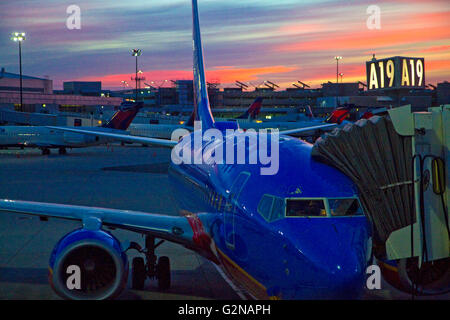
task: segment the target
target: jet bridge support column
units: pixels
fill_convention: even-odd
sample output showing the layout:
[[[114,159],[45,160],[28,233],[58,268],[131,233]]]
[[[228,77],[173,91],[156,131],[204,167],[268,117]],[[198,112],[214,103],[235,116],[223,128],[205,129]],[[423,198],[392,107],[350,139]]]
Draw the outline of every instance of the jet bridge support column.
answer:
[[[363,119],[324,135],[315,142],[312,152],[314,157],[336,167],[353,180],[358,187],[360,199],[373,228],[373,244],[374,254],[388,282],[402,290],[416,294],[441,294],[450,290],[450,249],[448,208],[450,204],[449,178],[450,164],[450,105],[431,108],[426,112],[412,113],[410,105],[389,110],[389,117],[375,116],[367,120]]]
[[[412,150],[414,169],[414,180],[415,222],[413,225],[412,240],[411,242],[411,226],[407,226],[391,233],[386,242],[386,248],[387,258],[391,260],[412,257],[424,257],[426,262],[450,257],[448,226],[449,217],[448,212],[448,206],[450,202],[450,193],[449,189],[450,183],[449,171],[450,155],[450,105],[430,108],[428,112],[421,112],[411,113],[410,106],[388,110],[395,129],[400,136],[412,136]],[[445,165],[445,189],[441,195],[434,192],[434,185],[439,183],[433,173],[432,161],[437,158],[441,158]],[[419,258],[419,265],[423,260]]]

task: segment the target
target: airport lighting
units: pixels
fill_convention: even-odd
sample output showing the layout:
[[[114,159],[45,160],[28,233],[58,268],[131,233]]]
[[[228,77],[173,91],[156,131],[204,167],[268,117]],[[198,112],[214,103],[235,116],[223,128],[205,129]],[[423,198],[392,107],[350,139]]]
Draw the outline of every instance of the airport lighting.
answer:
[[[339,69],[338,70],[339,60],[343,59],[342,58],[342,56],[335,56],[334,59],[335,59],[337,64],[336,75],[336,83],[338,83]]]
[[[136,57],[136,69],[135,73],[136,91],[135,99],[136,103],[138,99],[138,89],[139,91],[138,84],[138,57],[141,56],[142,52],[142,50],[140,49],[132,49],[131,52],[132,56]]]
[[[339,73],[339,75],[341,79],[341,84],[343,82],[342,78],[343,78],[344,73],[340,72],[342,73]]]
[[[26,40],[25,33],[21,32],[14,32],[13,34],[12,32],[11,40],[15,41],[13,42],[18,42],[19,46],[19,56],[20,84],[20,109],[22,112],[23,102],[23,91],[22,72],[22,64],[21,43]]]
[[[121,82],[123,86],[124,90],[126,88],[124,87],[128,87],[128,82],[123,80]]]

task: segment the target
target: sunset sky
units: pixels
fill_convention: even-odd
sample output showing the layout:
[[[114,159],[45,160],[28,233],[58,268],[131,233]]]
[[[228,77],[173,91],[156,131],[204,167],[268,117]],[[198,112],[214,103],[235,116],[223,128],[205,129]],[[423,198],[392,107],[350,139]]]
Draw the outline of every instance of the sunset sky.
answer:
[[[292,82],[300,80],[314,87],[336,78],[336,55],[344,56],[339,65],[345,81],[365,81],[365,62],[371,59],[374,52],[378,59],[398,55],[425,58],[426,83],[435,83],[450,79],[450,1],[419,0],[369,1],[234,0],[199,0],[200,17],[208,81],[219,81],[223,86],[232,86],[236,79],[257,86],[267,79],[285,88],[290,86]],[[148,83],[153,80],[158,86],[165,80],[192,79],[192,24],[190,0],[70,0],[0,1],[0,66],[11,72],[18,72],[18,46],[9,39],[12,31],[25,31],[28,37],[23,45],[23,74],[53,79],[55,89],[61,88],[63,81],[83,80],[102,81],[103,88],[121,88],[121,79],[129,82],[135,67],[130,49],[139,48],[143,50],[139,62]],[[81,30],[69,30],[66,26],[66,8],[73,3],[81,8]],[[366,22],[369,16],[366,12],[368,5],[377,5],[381,10],[381,29],[368,30]]]

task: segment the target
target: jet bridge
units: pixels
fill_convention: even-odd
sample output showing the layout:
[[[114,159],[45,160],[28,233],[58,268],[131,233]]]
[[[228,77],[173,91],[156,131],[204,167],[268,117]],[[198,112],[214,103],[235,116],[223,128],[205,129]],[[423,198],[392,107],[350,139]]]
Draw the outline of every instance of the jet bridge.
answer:
[[[431,108],[426,112],[412,113],[410,105],[389,110],[389,115],[384,117],[374,116],[368,120],[363,119],[324,135],[316,141],[312,152],[315,157],[338,168],[353,180],[359,189],[361,201],[373,228],[373,252],[378,261],[389,262],[389,270],[395,270],[394,282],[398,282],[398,288],[415,293],[432,294],[446,292],[450,289],[450,242],[448,206],[450,202],[450,177],[448,173],[450,165],[450,105]]]

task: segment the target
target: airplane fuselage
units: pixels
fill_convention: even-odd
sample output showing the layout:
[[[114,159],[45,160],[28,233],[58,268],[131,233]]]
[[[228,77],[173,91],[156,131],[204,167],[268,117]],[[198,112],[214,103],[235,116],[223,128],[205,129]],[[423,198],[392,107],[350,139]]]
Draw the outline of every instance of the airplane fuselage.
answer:
[[[244,130],[253,129],[257,130],[262,129],[272,129],[287,130],[299,128],[304,128],[322,124],[322,121],[296,121],[292,122],[282,121],[270,121],[258,122],[253,120],[241,119],[231,119],[238,123],[240,128]],[[182,125],[174,124],[131,124],[127,131],[132,135],[147,137],[167,139],[171,139],[172,132],[180,128],[185,128],[191,131],[193,128]]]
[[[104,144],[110,141],[110,139],[72,132],[66,132],[42,126],[2,126],[0,129],[0,146],[5,147],[24,147],[47,148],[60,148],[64,147],[73,148],[84,147]],[[86,127],[85,130],[104,132],[115,132],[119,130],[100,127]],[[83,129],[83,127],[78,127],[78,129]]]
[[[127,131],[132,135],[156,138],[171,139],[172,132],[179,128],[183,128],[185,126],[173,124],[131,124]]]
[[[370,233],[367,220],[363,214],[348,216],[331,216],[330,204],[337,199],[355,199],[358,203],[357,190],[352,182],[338,170],[317,161],[311,157],[312,145],[291,137],[281,136],[279,147],[279,172],[274,175],[260,175],[261,164],[228,165],[224,164],[171,164],[169,170],[171,184],[182,209],[194,212],[210,212],[201,219],[205,231],[211,236],[213,251],[226,273],[256,298],[280,297],[289,299],[342,298],[356,297],[363,287]],[[287,216],[287,204],[291,201],[309,201],[323,201],[324,205],[321,214],[317,216]],[[258,152],[256,146],[249,146],[248,153]]]

